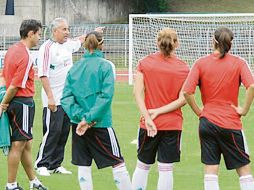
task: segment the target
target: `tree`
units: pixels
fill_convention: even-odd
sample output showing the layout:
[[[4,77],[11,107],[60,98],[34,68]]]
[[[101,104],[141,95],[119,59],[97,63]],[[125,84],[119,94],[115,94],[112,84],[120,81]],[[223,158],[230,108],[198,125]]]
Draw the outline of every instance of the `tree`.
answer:
[[[164,12],[168,11],[168,0],[133,0],[132,2],[133,2],[134,11],[135,13],[139,13],[156,12]]]

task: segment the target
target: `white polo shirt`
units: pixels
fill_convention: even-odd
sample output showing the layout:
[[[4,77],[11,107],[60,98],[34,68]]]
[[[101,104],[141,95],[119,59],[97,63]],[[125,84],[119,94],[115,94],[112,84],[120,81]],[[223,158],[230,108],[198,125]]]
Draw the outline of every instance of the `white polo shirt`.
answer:
[[[49,39],[50,40],[48,40],[42,44],[39,50],[38,63],[38,77],[40,77],[44,76],[48,77],[50,85],[54,98],[56,105],[60,105],[60,100],[62,96],[62,92],[64,87],[66,77],[69,70],[72,67],[73,63],[72,57],[72,53],[78,51],[81,46],[81,42],[78,40],[72,40],[70,39],[66,42],[62,44],[53,41]],[[43,107],[48,107],[48,98],[43,88],[42,89],[42,99]]]

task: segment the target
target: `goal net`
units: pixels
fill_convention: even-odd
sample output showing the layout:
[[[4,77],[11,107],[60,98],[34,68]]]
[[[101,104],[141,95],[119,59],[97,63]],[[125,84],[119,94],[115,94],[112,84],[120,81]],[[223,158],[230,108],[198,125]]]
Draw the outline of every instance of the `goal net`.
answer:
[[[180,45],[176,52],[178,57],[187,62],[190,66],[200,57],[208,54],[212,52],[212,37],[215,30],[216,29],[221,26],[225,26],[231,29],[234,34],[234,38],[231,53],[241,56],[247,61],[253,73],[254,73],[254,14],[250,13],[246,14],[242,13],[243,14],[131,14],[129,17],[129,84],[133,84],[133,79],[138,61],[147,55],[157,51],[156,40],[157,34],[162,28],[167,27],[175,29],[177,31]]]

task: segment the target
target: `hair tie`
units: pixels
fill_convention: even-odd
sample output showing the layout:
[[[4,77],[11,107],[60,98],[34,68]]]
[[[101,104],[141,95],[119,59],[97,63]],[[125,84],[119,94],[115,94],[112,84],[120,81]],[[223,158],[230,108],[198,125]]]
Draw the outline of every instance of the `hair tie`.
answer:
[[[219,43],[214,36],[213,39],[215,42],[215,43],[219,44]]]

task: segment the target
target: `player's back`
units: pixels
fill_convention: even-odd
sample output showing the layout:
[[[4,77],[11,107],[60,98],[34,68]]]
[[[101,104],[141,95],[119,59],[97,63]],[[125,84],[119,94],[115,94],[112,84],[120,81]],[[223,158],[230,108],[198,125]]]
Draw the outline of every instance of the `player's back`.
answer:
[[[199,84],[202,96],[202,100],[204,105],[204,108],[201,115],[205,117],[219,126],[224,128],[237,129],[241,129],[242,125],[240,120],[240,116],[236,112],[232,106],[233,105],[237,106],[238,104],[239,87],[242,81],[244,86],[248,87],[250,81],[252,81],[252,76],[249,69],[247,64],[244,60],[237,56],[227,53],[224,58],[220,59],[218,53],[214,53],[205,57],[204,57],[197,61],[193,67],[196,72],[199,72]]]
[[[144,76],[145,92],[145,102],[147,109],[152,109],[160,107],[170,103],[178,99],[180,91],[184,82],[186,79],[189,72],[189,68],[187,64],[178,58],[174,55],[166,57],[159,52],[154,53],[141,60],[138,66],[137,70],[141,72]],[[175,111],[164,114],[155,119],[156,126],[161,129],[167,128],[170,122],[177,129],[181,129],[181,122],[177,122],[182,120],[182,114],[180,109],[175,110]]]

